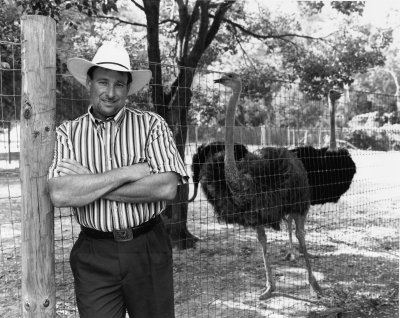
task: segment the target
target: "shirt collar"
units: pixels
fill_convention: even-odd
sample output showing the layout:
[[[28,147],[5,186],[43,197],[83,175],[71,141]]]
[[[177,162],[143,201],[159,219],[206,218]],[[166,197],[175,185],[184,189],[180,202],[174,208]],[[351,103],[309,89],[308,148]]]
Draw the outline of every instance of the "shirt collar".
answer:
[[[105,121],[95,118],[93,114],[93,105],[90,105],[88,109],[88,114],[95,126],[97,127],[105,122],[113,121],[118,127],[119,127],[122,122],[123,118],[124,120],[126,110],[126,106],[122,107],[119,112],[115,115],[106,119]]]

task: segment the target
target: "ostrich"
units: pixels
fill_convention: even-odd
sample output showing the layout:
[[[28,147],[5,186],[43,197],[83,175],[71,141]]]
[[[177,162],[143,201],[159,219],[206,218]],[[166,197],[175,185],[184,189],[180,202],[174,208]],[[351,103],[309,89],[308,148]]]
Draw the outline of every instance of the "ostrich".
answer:
[[[200,177],[209,194],[210,201],[219,220],[231,224],[236,224],[255,229],[257,233],[257,238],[262,247],[264,265],[266,273],[266,286],[259,299],[266,299],[272,296],[276,288],[267,252],[267,238],[264,227],[269,227],[280,231],[280,222],[289,216],[296,222],[296,236],[303,251],[308,275],[308,280],[313,291],[318,294],[322,294],[322,291],[312,272],[310,260],[306,251],[305,234],[305,221],[310,205],[310,191],[306,171],[302,163],[295,155],[285,148],[276,148],[270,147],[264,149],[264,156],[254,153],[248,152],[241,160],[235,161],[234,140],[233,128],[236,108],[242,87],[240,77],[234,73],[229,73],[214,82],[232,88],[232,93],[226,111],[226,126],[225,149],[223,156],[224,165],[215,164],[212,155],[207,159],[200,172]],[[223,175],[226,180],[225,186],[215,186],[214,181],[218,180],[215,173]]]
[[[340,93],[331,89],[328,96],[328,102],[330,110],[330,146],[318,149],[311,146],[303,146],[290,149],[302,162],[307,172],[311,195],[311,205],[315,205],[324,204],[329,202],[336,203],[345,192],[349,189],[356,171],[356,166],[348,150],[344,148],[337,148],[335,129],[335,103],[340,97]],[[289,234],[289,251],[287,258],[291,260],[295,260],[295,255],[292,240],[292,219],[289,217],[287,221]]]
[[[356,170],[356,166],[348,150],[344,148],[338,148],[336,140],[335,109],[335,103],[340,97],[340,92],[331,89],[328,95],[328,101],[330,112],[330,143],[329,147],[324,147],[319,149],[309,146],[298,147],[291,149],[302,162],[307,172],[311,190],[311,205],[322,204],[330,202],[336,203],[345,192],[349,189]]]
[[[192,196],[187,202],[193,202],[197,196],[199,181],[200,183],[200,173],[203,166],[211,160],[211,163],[217,168],[214,177],[215,182],[211,185],[202,182],[201,185],[204,193],[209,201],[214,199],[212,196],[213,192],[208,190],[209,186],[217,187],[221,189],[226,188],[226,182],[224,172],[224,158],[225,146],[224,142],[219,141],[215,141],[208,144],[204,143],[197,148],[197,152],[192,156],[192,176],[194,187],[194,191]],[[234,149],[234,156],[236,161],[241,160],[248,152],[246,146],[235,142]],[[218,185],[215,183],[218,182]]]

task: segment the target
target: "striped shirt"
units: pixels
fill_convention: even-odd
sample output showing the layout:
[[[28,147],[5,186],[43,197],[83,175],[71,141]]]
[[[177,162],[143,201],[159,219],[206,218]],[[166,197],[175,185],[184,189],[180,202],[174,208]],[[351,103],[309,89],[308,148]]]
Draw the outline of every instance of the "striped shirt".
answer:
[[[148,162],[152,174],[172,171],[178,173],[181,177],[180,183],[186,183],[188,178],[185,166],[178,152],[171,132],[163,118],[153,112],[130,109],[124,107],[110,120],[101,122],[94,118],[89,107],[89,112],[74,120],[65,122],[58,127],[56,131],[57,137],[53,162],[49,170],[49,178],[58,177],[57,166],[64,158],[73,159],[89,169],[93,174],[103,173],[112,169],[143,162]],[[137,226],[149,220],[164,210],[167,202],[163,201],[144,203],[131,203],[119,202],[101,198],[89,204],[73,209],[77,222],[82,226],[106,232],[116,229],[123,229]]]

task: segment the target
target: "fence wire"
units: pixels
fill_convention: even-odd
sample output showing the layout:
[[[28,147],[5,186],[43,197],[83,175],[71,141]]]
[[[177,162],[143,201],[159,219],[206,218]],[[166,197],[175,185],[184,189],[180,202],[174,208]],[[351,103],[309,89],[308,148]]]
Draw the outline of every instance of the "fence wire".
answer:
[[[311,205],[305,225],[307,246],[313,272],[324,293],[320,298],[313,297],[310,291],[304,255],[300,253],[295,235],[293,253],[289,255],[289,236],[286,222],[282,222],[280,232],[267,228],[267,249],[277,293],[271,299],[259,300],[266,278],[261,246],[254,228],[237,224],[227,224],[217,217],[217,210],[231,212],[230,218],[238,218],[241,212],[256,223],[261,221],[251,217],[259,210],[251,205],[244,208],[232,204],[232,197],[223,192],[227,182],[224,174],[217,174],[223,164],[223,152],[212,151],[199,160],[199,152],[207,146],[219,150],[227,138],[225,127],[225,109],[231,95],[230,91],[213,82],[222,74],[198,69],[192,88],[192,98],[188,118],[184,160],[191,178],[189,186],[189,199],[195,194],[196,170],[199,174],[199,189],[195,198],[187,204],[187,224],[189,231],[200,239],[192,249],[173,249],[176,317],[299,317],[330,313],[357,313],[372,317],[398,317],[398,248],[400,196],[400,151],[400,129],[393,114],[385,111],[398,102],[394,96],[352,91],[346,92],[337,103],[336,134],[339,148],[346,148],[356,166],[356,172],[347,191],[335,202]],[[243,147],[239,157],[255,152],[259,164],[269,152],[262,149],[268,146],[281,147],[293,151],[303,146],[313,146],[316,150],[330,145],[329,112],[327,100],[311,101],[301,93],[297,84],[278,81],[255,86],[245,84],[239,102],[233,130],[234,140]],[[20,227],[21,195],[19,173],[19,111],[21,98],[20,65],[18,60],[20,44],[0,42],[1,53],[0,86],[1,113],[0,118],[0,311],[0,317],[19,317],[21,312]],[[72,275],[69,263],[70,250],[80,231],[71,209],[54,209],[57,312],[60,317],[79,317],[76,307]],[[60,72],[57,76],[57,124],[87,112],[88,101],[85,90],[66,74]],[[153,111],[150,86],[129,102],[130,106]],[[263,170],[255,170],[255,182],[267,182],[282,175],[274,172],[262,178]],[[314,190],[318,193],[325,186],[344,182],[340,180],[321,179]],[[347,168],[339,155],[335,176],[343,176]],[[164,74],[172,77],[178,70],[170,65],[161,65]],[[270,162],[279,168],[281,161],[273,158]],[[135,61],[138,67],[148,67],[145,62]],[[286,201],[279,201],[275,207],[278,211]],[[207,175],[207,169],[216,169],[215,174]],[[220,195],[212,197],[212,191]]]
[[[21,242],[21,223],[20,212],[21,192],[19,176],[19,160],[20,142],[18,126],[20,101],[20,62],[17,57],[20,50],[20,44],[0,41],[0,158],[0,305],[1,309],[0,316],[13,316],[20,313],[21,285],[21,268],[20,264],[21,258],[20,250]]]

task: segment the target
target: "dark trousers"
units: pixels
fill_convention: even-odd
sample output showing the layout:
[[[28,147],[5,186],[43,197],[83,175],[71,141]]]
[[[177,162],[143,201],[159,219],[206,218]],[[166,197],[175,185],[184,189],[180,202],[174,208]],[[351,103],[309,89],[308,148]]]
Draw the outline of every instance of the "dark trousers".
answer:
[[[150,231],[127,242],[117,242],[112,239],[95,239],[81,232],[71,251],[70,262],[74,277],[76,297],[80,318],[125,318],[127,310],[130,318],[174,318],[174,303],[172,257],[172,250],[170,240],[163,223],[159,221]]]

